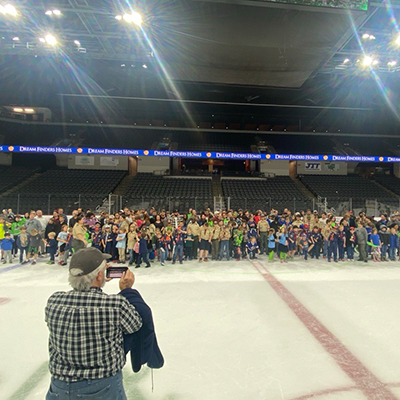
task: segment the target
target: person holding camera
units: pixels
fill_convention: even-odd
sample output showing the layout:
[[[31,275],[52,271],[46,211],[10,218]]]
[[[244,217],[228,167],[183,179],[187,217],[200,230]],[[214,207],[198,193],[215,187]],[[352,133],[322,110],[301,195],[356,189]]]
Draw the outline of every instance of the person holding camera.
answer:
[[[49,367],[52,381],[45,400],[57,399],[61,400],[74,398],[104,400],[102,399],[126,400],[122,379],[122,369],[126,362],[123,339],[123,335],[136,333],[142,326],[142,319],[134,306],[129,303],[127,299],[120,295],[107,295],[102,290],[106,281],[107,259],[111,256],[102,253],[97,249],[93,247],[79,250],[72,256],[69,268],[69,282],[73,290],[66,292],[56,292],[48,300],[45,310],[45,318],[49,331]],[[133,273],[129,269],[120,277],[119,286],[121,291],[132,287],[135,279]]]

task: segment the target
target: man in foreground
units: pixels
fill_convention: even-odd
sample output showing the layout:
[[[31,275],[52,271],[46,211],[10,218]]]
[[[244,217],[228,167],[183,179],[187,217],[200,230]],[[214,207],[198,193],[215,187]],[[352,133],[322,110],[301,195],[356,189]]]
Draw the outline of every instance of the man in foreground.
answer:
[[[104,400],[102,399],[126,400],[122,379],[122,369],[126,361],[123,345],[123,334],[132,334],[142,327],[142,320],[135,308],[121,295],[106,295],[101,289],[105,283],[106,260],[109,256],[94,248],[87,248],[78,251],[72,256],[69,268],[69,282],[74,290],[67,292],[56,292],[49,298],[45,311],[45,320],[50,331],[49,342],[51,384],[45,400],[57,399],[61,400],[74,398]],[[134,274],[128,270],[121,278],[119,284],[121,291],[134,285]]]

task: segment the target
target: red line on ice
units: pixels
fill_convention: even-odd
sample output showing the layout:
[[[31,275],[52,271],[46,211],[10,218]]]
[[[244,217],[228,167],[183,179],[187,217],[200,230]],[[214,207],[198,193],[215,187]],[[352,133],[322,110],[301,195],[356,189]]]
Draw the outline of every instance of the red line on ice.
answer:
[[[266,269],[264,265],[258,262],[258,267],[253,261],[252,264],[268,283],[271,287],[281,298],[325,349],[334,359],[341,369],[354,381],[357,386],[364,394],[368,400],[397,400],[397,398],[372,372],[368,370],[356,356],[351,353],[349,349],[312,314],[287,288]]]
[[[11,300],[8,298],[0,298],[0,305],[4,304],[9,302]]]

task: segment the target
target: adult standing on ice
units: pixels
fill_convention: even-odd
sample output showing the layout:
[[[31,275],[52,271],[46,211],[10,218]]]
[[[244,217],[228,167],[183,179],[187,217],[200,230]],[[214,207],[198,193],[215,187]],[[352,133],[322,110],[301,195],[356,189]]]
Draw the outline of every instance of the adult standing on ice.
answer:
[[[122,369],[126,361],[123,343],[123,334],[132,334],[141,328],[142,320],[135,308],[122,295],[107,295],[101,289],[105,283],[106,260],[109,256],[94,248],[86,248],[77,252],[72,256],[69,268],[69,282],[74,290],[67,292],[56,292],[49,298],[45,311],[45,318],[49,331],[49,344],[51,384],[45,400],[65,400],[75,398],[103,400],[103,399],[126,400],[122,379]],[[134,283],[134,274],[128,270],[121,278],[119,284],[121,291],[132,287]]]

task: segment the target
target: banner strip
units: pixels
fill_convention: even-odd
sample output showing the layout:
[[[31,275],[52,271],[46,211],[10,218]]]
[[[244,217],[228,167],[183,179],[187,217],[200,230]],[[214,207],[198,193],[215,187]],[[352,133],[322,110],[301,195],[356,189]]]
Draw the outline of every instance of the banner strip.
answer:
[[[279,160],[318,161],[368,162],[382,163],[383,162],[396,163],[400,162],[400,157],[376,156],[359,156],[337,155],[317,155],[285,154],[236,153],[220,152],[175,151],[167,150],[146,150],[124,149],[91,148],[77,147],[61,147],[4,145],[0,147],[0,152],[21,153],[63,154],[90,155],[141,156],[191,158],[210,159],[265,160]]]

